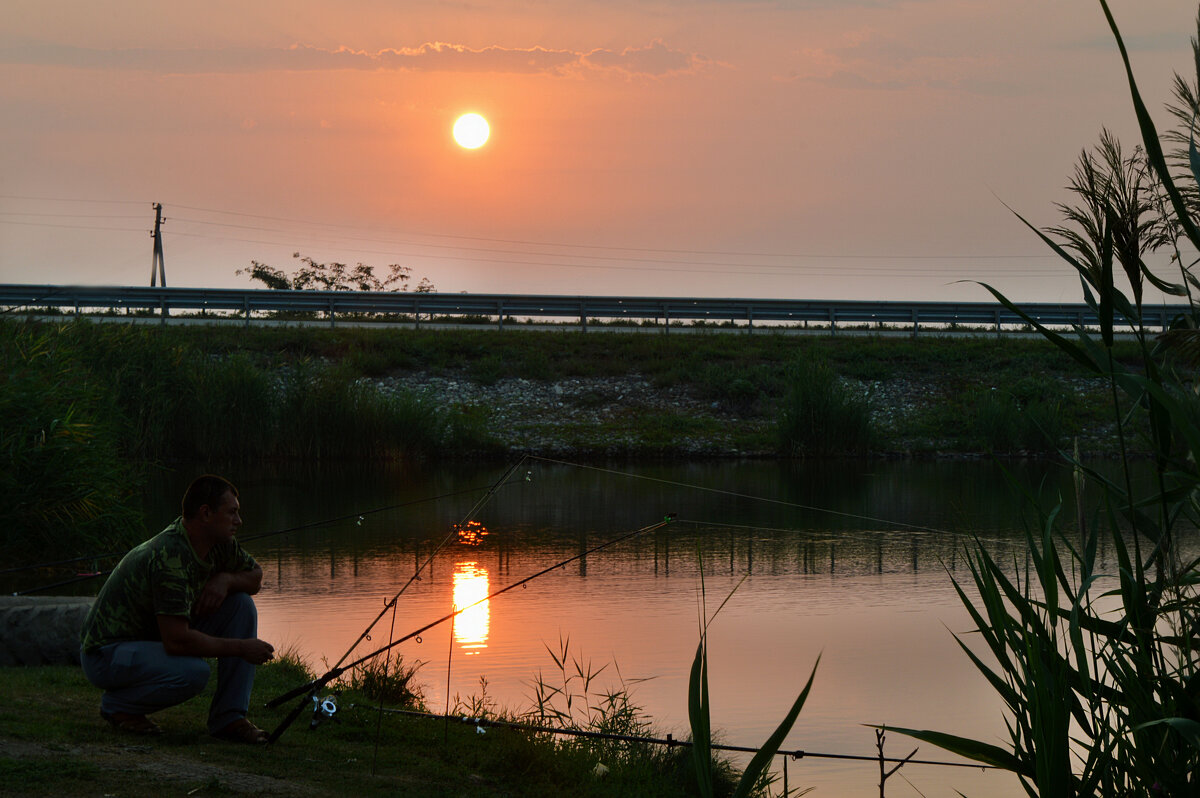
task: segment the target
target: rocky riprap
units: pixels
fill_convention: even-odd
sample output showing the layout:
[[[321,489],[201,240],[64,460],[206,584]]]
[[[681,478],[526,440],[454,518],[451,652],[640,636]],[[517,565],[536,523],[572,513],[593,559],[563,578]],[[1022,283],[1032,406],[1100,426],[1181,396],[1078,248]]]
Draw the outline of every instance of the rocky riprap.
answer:
[[[683,435],[672,439],[670,448],[677,456],[759,454],[738,451],[731,433],[720,433],[723,426],[737,424],[766,425],[762,419],[749,419],[722,408],[720,403],[700,399],[686,386],[659,387],[640,376],[593,378],[573,378],[551,381],[505,378],[484,385],[466,377],[415,373],[376,381],[384,390],[409,392],[444,407],[477,408],[485,414],[487,430],[508,450],[553,455],[644,453],[649,447],[643,436],[647,415],[676,415],[712,421],[706,428],[717,433],[700,436]]]
[[[374,381],[384,390],[409,392],[445,407],[477,408],[485,414],[487,429],[507,450],[557,456],[643,454],[660,453],[678,457],[699,456],[734,457],[774,455],[772,432],[777,412],[771,397],[762,397],[752,412],[699,396],[695,386],[685,384],[661,387],[641,375],[597,378],[571,378],[551,381],[505,378],[484,385],[464,375],[433,374],[416,372]],[[912,415],[941,401],[945,388],[916,380],[893,379],[885,381],[848,383],[868,397],[878,429],[890,436],[902,429]],[[654,419],[661,419],[667,427],[671,416],[690,420],[678,434],[653,435]],[[912,441],[913,446],[936,449],[938,441]]]

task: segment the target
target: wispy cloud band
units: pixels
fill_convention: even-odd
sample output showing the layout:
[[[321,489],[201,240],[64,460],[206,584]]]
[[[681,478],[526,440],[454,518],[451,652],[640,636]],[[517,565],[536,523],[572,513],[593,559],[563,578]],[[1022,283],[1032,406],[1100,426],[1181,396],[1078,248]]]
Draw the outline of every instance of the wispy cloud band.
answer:
[[[513,48],[496,45],[477,49],[445,42],[429,42],[413,48],[389,48],[373,52],[345,47],[330,49],[300,43],[287,48],[93,49],[51,44],[26,44],[0,47],[0,63],[57,66],[82,69],[147,71],[168,74],[243,73],[274,71],[389,70],[420,72],[448,72],[540,74],[558,76],[578,76],[590,73],[614,73],[627,76],[658,77],[696,73],[716,63],[703,55],[672,49],[659,39],[646,45],[616,50],[573,51],[540,47]]]

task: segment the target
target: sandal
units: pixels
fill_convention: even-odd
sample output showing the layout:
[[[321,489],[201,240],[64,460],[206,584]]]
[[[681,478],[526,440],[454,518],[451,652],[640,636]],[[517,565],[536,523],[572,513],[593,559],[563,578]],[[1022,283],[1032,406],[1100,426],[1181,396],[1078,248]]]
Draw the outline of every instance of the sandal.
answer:
[[[257,727],[244,717],[229,724],[221,730],[212,733],[212,736],[223,741],[257,745],[264,744],[268,741],[269,736],[268,732]]]
[[[100,716],[115,729],[122,732],[140,735],[158,735],[163,733],[162,728],[144,715],[131,714],[118,712],[112,713],[101,711]]]

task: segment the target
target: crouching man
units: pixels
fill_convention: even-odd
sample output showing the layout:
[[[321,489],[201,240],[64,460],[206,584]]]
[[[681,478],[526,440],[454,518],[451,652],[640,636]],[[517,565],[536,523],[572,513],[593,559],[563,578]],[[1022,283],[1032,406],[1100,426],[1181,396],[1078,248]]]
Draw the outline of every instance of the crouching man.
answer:
[[[99,714],[118,730],[141,734],[161,734],[161,728],[146,715],[183,702],[204,690],[211,670],[205,658],[217,658],[217,683],[208,718],[208,731],[218,738],[245,743],[265,743],[268,735],[246,719],[256,666],[272,659],[274,647],[257,637],[257,612],[251,596],[259,591],[264,572],[234,538],[242,522],[236,487],[218,476],[197,477],[184,494],[181,518],[125,555],[103,586],[84,623],[81,639],[81,663],[88,681],[104,690]]]

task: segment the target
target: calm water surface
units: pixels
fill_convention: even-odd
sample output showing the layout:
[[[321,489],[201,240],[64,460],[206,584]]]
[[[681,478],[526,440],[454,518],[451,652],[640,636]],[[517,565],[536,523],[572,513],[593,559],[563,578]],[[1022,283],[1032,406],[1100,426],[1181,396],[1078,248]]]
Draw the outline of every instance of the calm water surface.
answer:
[[[534,677],[562,683],[549,651],[569,640],[569,653],[593,669],[606,666],[598,682],[606,688],[625,684],[661,733],[687,735],[686,682],[697,642],[702,565],[710,614],[734,585],[741,585],[710,628],[712,722],[726,743],[756,746],[765,740],[798,694],[818,655],[821,659],[812,693],[784,748],[836,754],[875,754],[872,723],[935,729],[1001,743],[1006,737],[1000,703],[955,643],[952,633],[969,633],[971,627],[946,571],[964,579],[961,548],[974,535],[1001,555],[1020,556],[1021,507],[1003,471],[988,463],[711,463],[595,468],[530,459],[475,512],[470,512],[505,468],[330,468],[309,472],[245,468],[229,473],[242,492],[244,538],[330,519],[337,520],[245,543],[267,572],[259,604],[261,636],[278,646],[298,648],[319,671],[336,662],[442,540],[452,538],[399,600],[394,626],[389,612],[354,654],[353,659],[545,567],[674,514],[673,523],[569,564],[463,614],[398,648],[407,661],[419,660],[426,699],[435,712],[458,696],[486,694],[500,706],[516,710],[530,707]],[[974,769],[908,765],[887,783],[887,796],[967,794],[1001,796],[1022,795],[1015,779]],[[878,795],[878,765],[811,758],[789,763],[790,787],[816,787],[816,796]],[[179,470],[151,488],[165,526],[193,470]],[[1015,468],[1018,482],[1069,492],[1067,475],[1046,464]],[[901,757],[916,747],[900,735],[889,735],[887,754]],[[921,745],[921,758],[954,761],[939,750]],[[455,525],[470,521],[469,534],[454,534]]]

